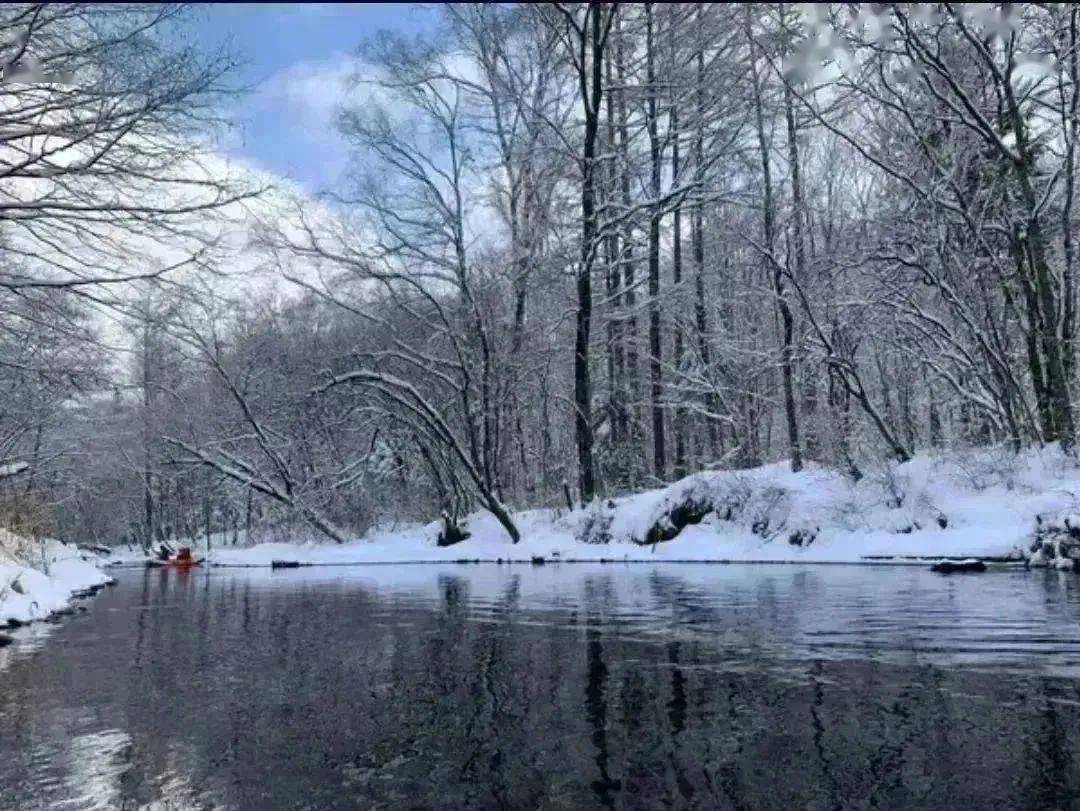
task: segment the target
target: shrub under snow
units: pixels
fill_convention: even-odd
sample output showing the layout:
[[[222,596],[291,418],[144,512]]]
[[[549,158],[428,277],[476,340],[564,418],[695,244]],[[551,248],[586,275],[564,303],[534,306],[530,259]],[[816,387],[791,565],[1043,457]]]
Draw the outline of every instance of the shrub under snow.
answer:
[[[1014,453],[998,449],[920,455],[906,464],[884,463],[872,468],[857,482],[837,471],[813,467],[796,474],[779,462],[750,470],[700,472],[660,489],[602,501],[569,512],[547,509],[518,512],[513,516],[523,540],[515,546],[492,516],[480,511],[461,524],[471,537],[447,549],[436,546],[442,523],[375,535],[344,546],[280,544],[215,552],[216,563],[264,565],[277,558],[311,563],[435,560],[530,560],[535,557],[586,560],[769,560],[853,562],[869,558],[944,557],[1026,557],[1038,564],[1048,556],[1031,552],[1040,526],[1043,540],[1056,538],[1053,528],[1080,527],[1080,517],[1066,525],[1065,517],[1080,513],[1080,465],[1057,446]],[[1071,559],[1071,545],[1058,543],[1051,560]]]

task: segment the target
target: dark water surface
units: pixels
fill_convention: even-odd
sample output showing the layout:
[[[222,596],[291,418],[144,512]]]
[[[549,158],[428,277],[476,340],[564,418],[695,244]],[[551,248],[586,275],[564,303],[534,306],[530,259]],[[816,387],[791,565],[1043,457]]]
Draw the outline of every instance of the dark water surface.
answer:
[[[0,651],[0,809],[161,808],[894,808],[1080,808],[1080,577],[1016,572],[945,578],[920,569],[769,566],[563,566],[376,567],[275,572],[232,570],[126,572],[83,613],[58,626],[24,628],[16,645]]]

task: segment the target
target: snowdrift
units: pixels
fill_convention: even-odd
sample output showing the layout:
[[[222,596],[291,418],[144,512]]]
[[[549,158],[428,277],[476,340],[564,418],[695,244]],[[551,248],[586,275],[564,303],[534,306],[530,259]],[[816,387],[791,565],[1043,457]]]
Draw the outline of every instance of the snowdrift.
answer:
[[[72,597],[79,593],[105,585],[113,580],[101,571],[101,560],[94,555],[53,540],[37,543],[5,533],[0,537],[0,629],[14,621],[18,624],[44,619],[57,612],[69,608]]]
[[[664,488],[615,499],[603,499],[577,510],[531,510],[513,514],[523,540],[515,546],[491,515],[479,512],[468,519],[469,539],[449,547],[436,546],[440,523],[389,533],[376,533],[346,545],[277,543],[215,550],[210,559],[215,565],[264,566],[279,560],[314,565],[451,561],[544,561],[859,562],[902,562],[923,558],[1031,558],[1039,527],[1067,527],[1069,515],[1080,529],[1080,461],[1055,446],[1015,454],[1004,448],[920,455],[906,464],[882,463],[857,482],[834,470],[816,467],[793,474],[784,462],[743,471],[712,471],[695,474]]]

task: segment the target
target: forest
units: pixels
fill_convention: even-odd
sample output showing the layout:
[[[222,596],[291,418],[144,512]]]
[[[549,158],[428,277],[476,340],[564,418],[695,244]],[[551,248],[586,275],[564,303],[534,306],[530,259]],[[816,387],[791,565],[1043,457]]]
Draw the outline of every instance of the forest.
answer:
[[[515,510],[583,504],[657,487],[703,470],[744,470],[771,463],[838,470],[855,482],[882,459],[900,463],[930,449],[1074,447],[1077,415],[1076,143],[1080,113],[1079,10],[1074,4],[671,4],[667,3],[446,4],[435,35],[381,34],[356,42],[356,67],[335,125],[353,151],[349,170],[338,185],[313,195],[221,159],[210,144],[236,94],[229,56],[177,45],[169,33],[188,10],[164,5],[17,4],[0,7],[0,32],[18,52],[5,66],[83,77],[71,85],[4,82],[0,132],[0,523],[22,535],[109,545],[205,537],[220,545],[297,535],[341,542],[377,528],[486,511],[516,540]]]

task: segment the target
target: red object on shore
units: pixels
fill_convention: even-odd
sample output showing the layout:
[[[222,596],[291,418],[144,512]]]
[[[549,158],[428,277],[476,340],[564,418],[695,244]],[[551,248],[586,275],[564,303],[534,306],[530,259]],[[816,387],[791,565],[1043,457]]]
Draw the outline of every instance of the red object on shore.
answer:
[[[159,565],[180,568],[187,568],[198,565],[201,561],[193,557],[189,547],[181,547],[176,555],[171,556],[161,561]]]

